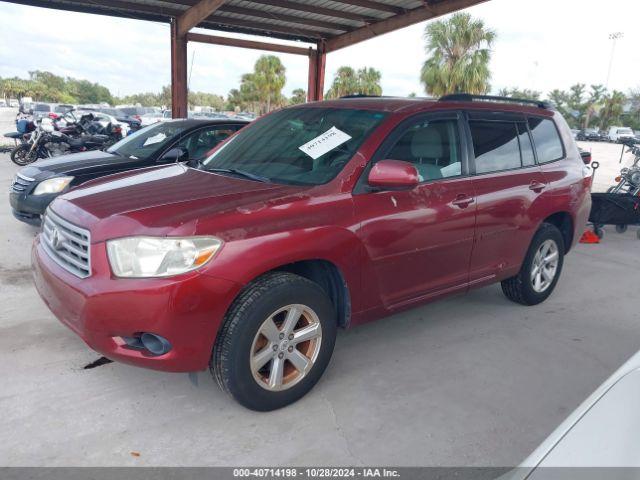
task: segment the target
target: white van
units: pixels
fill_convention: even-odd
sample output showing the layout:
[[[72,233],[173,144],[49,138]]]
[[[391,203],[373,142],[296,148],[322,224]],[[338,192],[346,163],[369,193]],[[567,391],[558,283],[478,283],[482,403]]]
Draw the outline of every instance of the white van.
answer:
[[[611,142],[620,143],[631,140],[634,140],[635,138],[634,134],[631,128],[625,127],[618,127],[614,126],[609,129],[608,137]]]

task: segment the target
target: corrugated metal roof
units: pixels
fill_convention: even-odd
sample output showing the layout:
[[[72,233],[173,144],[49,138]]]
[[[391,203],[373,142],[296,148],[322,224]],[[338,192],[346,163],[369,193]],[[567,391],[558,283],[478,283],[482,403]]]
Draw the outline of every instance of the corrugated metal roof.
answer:
[[[449,2],[460,2],[460,0],[270,0],[255,1],[245,0],[227,0],[218,10],[201,22],[198,27],[215,30],[254,34],[292,40],[311,42],[330,39],[367,26],[375,28],[375,23],[418,10]],[[91,0],[0,0],[42,7],[139,19],[167,22],[197,3],[200,0],[111,0],[107,1]]]

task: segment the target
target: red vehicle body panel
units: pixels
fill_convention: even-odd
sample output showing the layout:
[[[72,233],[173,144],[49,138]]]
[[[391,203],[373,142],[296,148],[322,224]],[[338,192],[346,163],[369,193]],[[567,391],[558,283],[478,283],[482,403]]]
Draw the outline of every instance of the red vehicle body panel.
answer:
[[[110,358],[145,367],[170,371],[194,371],[206,368],[223,316],[244,285],[268,271],[299,261],[323,260],[336,266],[348,288],[350,325],[363,323],[420,303],[513,276],[518,271],[535,230],[551,215],[564,212],[571,215],[574,244],[588,217],[590,180],[564,121],[558,116],[557,123],[568,149],[565,160],[515,171],[454,178],[421,184],[411,190],[354,194],[354,189],[375,151],[400,122],[418,113],[481,109],[549,116],[559,115],[547,110],[509,105],[411,100],[360,99],[348,101],[323,102],[321,106],[388,111],[388,115],[334,180],[324,185],[310,187],[266,184],[223,176],[178,165],[122,174],[90,182],[56,199],[51,208],[64,219],[91,231],[92,276],[81,280],[51,261],[36,238],[33,249],[34,278],[39,292],[56,316],[94,349]],[[113,277],[107,260],[105,242],[109,239],[135,235],[177,236],[214,235],[225,242],[215,258],[200,270],[164,279],[122,279]],[[174,349],[158,358],[130,349],[119,338],[147,330],[169,339]],[[546,186],[540,191],[529,188],[534,181]]]

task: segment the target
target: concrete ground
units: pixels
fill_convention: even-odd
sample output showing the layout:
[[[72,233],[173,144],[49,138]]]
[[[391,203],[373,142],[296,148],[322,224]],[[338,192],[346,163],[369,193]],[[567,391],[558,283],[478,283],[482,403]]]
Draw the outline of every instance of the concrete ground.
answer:
[[[86,370],[82,368],[99,357],[49,312],[31,285],[28,248],[37,231],[12,219],[6,197],[0,203],[0,466],[100,466],[161,465],[165,466],[276,465],[510,466],[522,460],[587,396],[640,347],[640,316],[637,299],[640,264],[640,245],[634,228],[622,236],[610,230],[601,245],[581,245],[567,257],[563,276],[554,295],[541,306],[526,308],[508,302],[496,285],[340,333],[334,356],[324,377],[309,395],[290,407],[263,415],[243,409],[222,393],[206,372],[199,375],[199,387],[192,386],[186,375],[155,372],[113,363]],[[0,190],[6,192],[17,168],[0,154]]]

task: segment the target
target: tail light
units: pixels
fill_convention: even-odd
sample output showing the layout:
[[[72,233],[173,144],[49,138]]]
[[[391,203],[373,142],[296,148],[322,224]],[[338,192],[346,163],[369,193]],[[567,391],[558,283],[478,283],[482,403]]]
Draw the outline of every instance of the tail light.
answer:
[[[57,119],[59,116],[55,113],[52,112],[48,114],[48,117],[52,119]]]
[[[137,115],[133,115],[133,119],[134,118],[139,121],[141,121],[141,116],[136,114]]]
[[[619,182],[623,179],[622,178],[621,176],[617,176],[616,178],[615,176],[615,181],[618,182]]]
[[[592,160],[592,156],[591,152],[583,151],[580,152],[580,153],[582,160],[586,166],[590,164]]]

